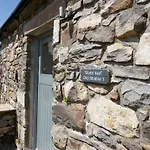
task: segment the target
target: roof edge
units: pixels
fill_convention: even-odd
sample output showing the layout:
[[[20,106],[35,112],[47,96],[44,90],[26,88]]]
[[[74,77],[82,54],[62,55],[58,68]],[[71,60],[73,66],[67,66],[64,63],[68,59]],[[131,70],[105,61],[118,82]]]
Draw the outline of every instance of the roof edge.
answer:
[[[28,4],[30,1],[31,0],[21,0],[14,10],[8,18],[4,23],[1,28],[1,33],[11,22],[12,24],[13,20],[15,20],[15,19],[22,11]]]

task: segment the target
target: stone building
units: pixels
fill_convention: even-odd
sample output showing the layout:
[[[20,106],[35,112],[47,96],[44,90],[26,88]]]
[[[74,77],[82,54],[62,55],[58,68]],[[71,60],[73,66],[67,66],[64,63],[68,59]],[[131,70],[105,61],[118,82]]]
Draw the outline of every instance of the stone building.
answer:
[[[1,72],[0,101],[1,105],[9,105],[10,112],[16,119],[16,123],[12,124],[17,129],[13,133],[15,140],[14,142],[18,150],[87,150],[150,150],[150,54],[149,50],[150,46],[150,0],[46,0],[22,0],[1,28],[0,35],[2,44],[1,49],[0,74]],[[0,125],[3,117],[8,118],[0,115]]]

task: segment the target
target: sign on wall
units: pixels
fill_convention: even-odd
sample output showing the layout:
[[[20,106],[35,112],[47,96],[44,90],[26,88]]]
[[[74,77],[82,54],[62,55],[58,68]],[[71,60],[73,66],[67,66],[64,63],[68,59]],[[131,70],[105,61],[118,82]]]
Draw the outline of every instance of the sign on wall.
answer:
[[[106,69],[82,69],[81,72],[81,80],[84,82],[96,83],[103,84],[108,84],[110,81],[110,74],[108,70]]]

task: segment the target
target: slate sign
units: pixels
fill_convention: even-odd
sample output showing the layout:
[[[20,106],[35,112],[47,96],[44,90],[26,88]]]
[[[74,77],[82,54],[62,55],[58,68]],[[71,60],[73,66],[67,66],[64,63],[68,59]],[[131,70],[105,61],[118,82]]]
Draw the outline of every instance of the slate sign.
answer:
[[[110,80],[110,74],[108,70],[106,69],[82,69],[81,72],[81,80],[84,82],[96,83],[103,84],[108,84]]]

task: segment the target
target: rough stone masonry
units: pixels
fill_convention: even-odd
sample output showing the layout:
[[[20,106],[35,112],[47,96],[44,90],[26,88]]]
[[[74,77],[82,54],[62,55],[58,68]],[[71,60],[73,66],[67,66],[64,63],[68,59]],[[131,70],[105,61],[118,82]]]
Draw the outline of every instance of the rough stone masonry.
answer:
[[[150,0],[80,0],[74,3],[68,3],[69,7],[72,12],[66,15],[66,17],[61,19],[56,19],[54,22],[53,58],[54,64],[54,78],[55,80],[53,90],[55,99],[53,102],[53,120],[55,124],[51,132],[54,145],[55,145],[54,150],[150,150]],[[106,85],[91,83],[86,83],[82,81],[80,72],[82,68],[88,68],[107,69],[111,73],[110,82]]]

